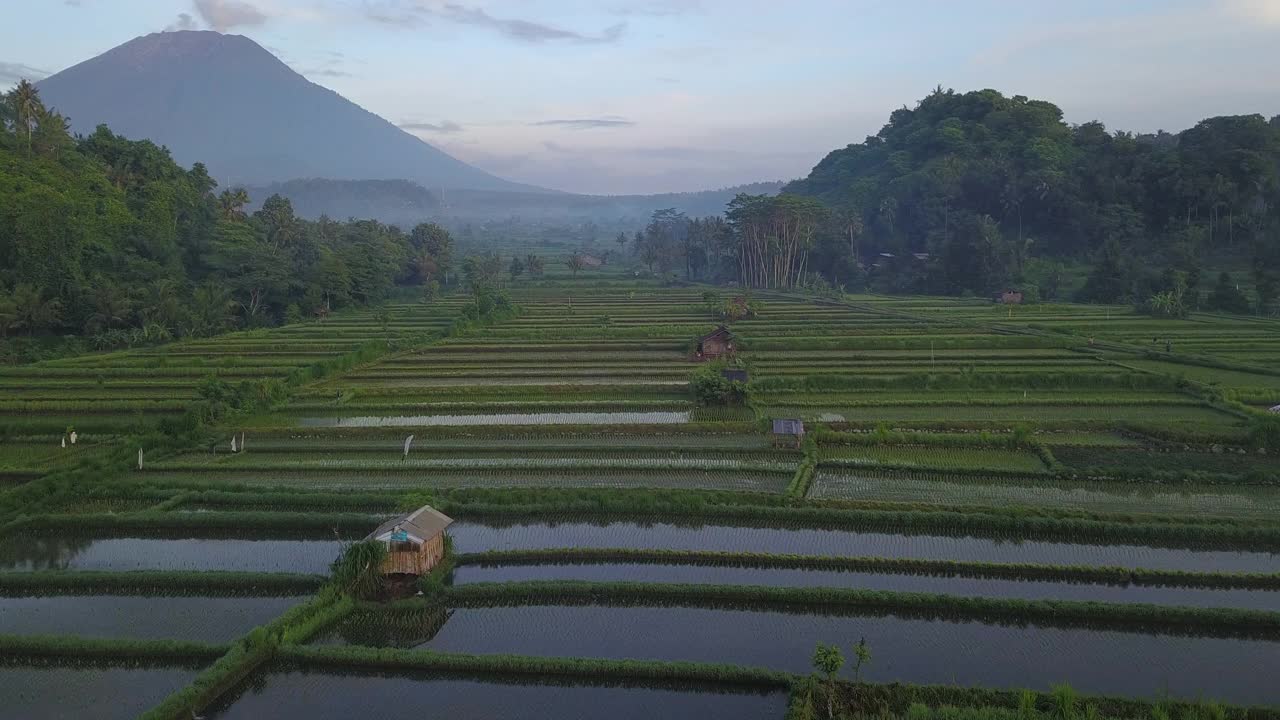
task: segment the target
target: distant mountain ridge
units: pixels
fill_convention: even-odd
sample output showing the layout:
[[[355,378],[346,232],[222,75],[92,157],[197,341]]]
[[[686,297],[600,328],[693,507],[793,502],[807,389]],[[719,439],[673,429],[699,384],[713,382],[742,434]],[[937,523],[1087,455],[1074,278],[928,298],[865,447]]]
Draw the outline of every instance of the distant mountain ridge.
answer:
[[[44,103],[68,116],[74,132],[88,134],[101,123],[127,138],[149,139],[168,148],[181,165],[203,162],[222,184],[258,185],[314,177],[347,180],[407,179],[429,187],[546,193],[554,191],[504,180],[458,160],[326,88],[313,84],[249,38],[208,31],[162,32],[140,37],[38,82]]]
[[[430,218],[446,217],[478,220],[517,217],[529,220],[575,218],[592,219],[647,218],[654,210],[672,208],[694,217],[722,214],[728,202],[739,193],[774,195],[783,185],[781,181],[763,182],[705,191],[648,195],[605,196],[474,190],[429,190],[413,182],[393,181],[307,179],[247,187],[253,210],[273,193],[288,198],[300,216],[315,219],[324,214],[334,219],[369,218],[404,226]]]

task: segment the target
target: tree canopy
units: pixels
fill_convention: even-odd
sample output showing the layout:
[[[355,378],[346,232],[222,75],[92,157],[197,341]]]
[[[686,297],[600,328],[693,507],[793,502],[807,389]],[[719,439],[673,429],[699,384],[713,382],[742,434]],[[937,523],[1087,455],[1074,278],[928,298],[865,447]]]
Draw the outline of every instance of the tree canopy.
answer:
[[[807,177],[785,186],[784,192],[817,198],[833,213],[824,234],[845,238],[852,260],[892,278],[890,290],[943,293],[989,293],[1011,283],[1034,283],[1041,269],[1033,259],[1071,259],[1093,263],[1099,271],[1082,299],[1112,302],[1171,288],[1166,269],[1188,273],[1188,287],[1195,288],[1197,263],[1211,257],[1231,257],[1253,264],[1258,295],[1265,304],[1276,300],[1275,258],[1280,249],[1280,122],[1255,115],[1210,118],[1177,135],[1110,132],[1099,122],[1069,126],[1057,105],[1020,96],[1006,97],[993,90],[959,93],[939,88],[913,108],[898,109],[878,134],[828,154]],[[852,275],[836,252],[815,269],[836,280]]]
[[[274,194],[256,212],[246,214],[249,196],[242,188],[219,189],[202,164],[185,169],[175,164],[167,150],[148,141],[130,141],[101,126],[89,137],[72,138],[61,115],[44,107],[34,86],[24,82],[4,97],[0,117],[0,335],[84,334],[100,349],[277,323],[285,319],[324,315],[347,304],[379,302],[399,283],[424,283],[442,278],[451,266],[452,241],[447,232],[434,225],[419,225],[408,234],[373,220],[307,221],[296,216],[289,200]]]

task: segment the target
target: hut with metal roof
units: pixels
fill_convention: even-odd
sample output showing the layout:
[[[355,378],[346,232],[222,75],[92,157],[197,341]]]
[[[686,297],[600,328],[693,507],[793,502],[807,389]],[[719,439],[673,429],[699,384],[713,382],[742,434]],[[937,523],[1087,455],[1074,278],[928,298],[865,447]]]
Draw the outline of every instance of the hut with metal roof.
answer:
[[[1269,412],[1273,414],[1280,414],[1280,405],[1277,405],[1270,408]]]
[[[411,575],[420,576],[429,572],[443,559],[445,547],[445,529],[452,523],[452,519],[429,506],[423,506],[413,512],[388,520],[377,527],[365,540],[385,543],[388,552],[382,566],[382,575]]]
[[[803,421],[797,418],[774,418],[772,422],[772,433],[774,445],[788,445],[799,447],[803,439],[805,431]]]

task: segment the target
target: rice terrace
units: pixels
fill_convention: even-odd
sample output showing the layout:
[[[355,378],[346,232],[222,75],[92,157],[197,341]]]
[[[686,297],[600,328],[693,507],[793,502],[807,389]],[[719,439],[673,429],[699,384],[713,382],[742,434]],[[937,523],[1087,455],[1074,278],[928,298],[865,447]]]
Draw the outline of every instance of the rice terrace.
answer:
[[[1033,8],[1057,19],[1050,32],[994,3],[928,4],[929,24],[894,3],[738,3],[626,0],[617,3],[249,0],[27,3],[0,30],[0,720],[317,720],[416,716],[460,720],[1280,720],[1280,114],[1229,115],[1183,81],[1234,77],[1229,99],[1251,113],[1247,68],[1277,66],[1276,16],[1255,3],[1209,3],[1168,20],[1094,6]],[[1068,100],[1087,87],[1126,101],[1098,105],[1141,131],[1112,130],[1075,105],[935,85],[965,68],[1017,85],[1067,72],[1066,51],[1105,59],[1115,78],[1073,77]],[[878,85],[936,89],[860,133],[868,107],[896,107],[852,67],[875,67]],[[967,61],[924,25],[1019,46]],[[1120,56],[1089,40],[1091,24],[1150,33]],[[855,59],[868,40],[912,50],[912,63]],[[1169,37],[1179,42],[1159,72],[1138,63]],[[849,62],[839,88],[817,65]],[[158,29],[97,56],[97,43]],[[393,124],[345,99],[338,89],[399,120]],[[1176,100],[1155,96],[1165,77],[1180,83]],[[83,28],[34,42],[43,27]]]
[[[1151,333],[1197,330],[1196,342],[1250,338],[1280,360],[1280,325],[1255,319],[1144,320],[1122,307],[1041,304],[1009,310],[974,300],[753,294],[752,317],[724,323],[707,301],[722,291],[587,276],[540,282],[510,292],[511,306],[483,321],[468,321],[463,295],[388,305],[382,328],[354,311],[324,321],[5,369],[5,534],[0,538],[0,641],[6,646],[4,705],[38,716],[58,687],[58,702],[119,717],[258,717],[292,693],[367,706],[427,683],[430,696],[459,703],[482,685],[490,713],[543,697],[570,715],[583,706],[659,708],[678,716],[781,717],[811,702],[810,661],[816,646],[862,638],[872,659],[837,673],[848,700],[893,711],[931,702],[1045,707],[1048,714],[1068,684],[1107,715],[1142,706],[1267,718],[1280,667],[1280,507],[1278,456],[1264,452],[1250,404],[1280,401],[1280,372],[1199,351],[1151,354],[1140,340]],[[450,518],[441,555],[416,577],[383,584],[380,545],[360,542],[375,526],[426,504]],[[720,365],[690,361],[691,340],[726,325],[746,377],[720,388]],[[258,389],[268,400],[197,425],[190,414],[207,413],[211,377]],[[803,436],[774,434],[774,418],[797,419]],[[705,396],[712,389],[746,397],[719,405]]]

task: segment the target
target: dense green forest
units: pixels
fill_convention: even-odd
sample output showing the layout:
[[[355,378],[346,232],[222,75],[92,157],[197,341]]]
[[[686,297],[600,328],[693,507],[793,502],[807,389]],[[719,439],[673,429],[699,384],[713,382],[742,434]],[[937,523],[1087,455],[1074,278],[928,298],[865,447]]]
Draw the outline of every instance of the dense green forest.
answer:
[[[1180,315],[1194,308],[1239,312],[1274,312],[1280,289],[1280,119],[1255,115],[1211,118],[1180,134],[1138,135],[1108,132],[1100,122],[1069,126],[1055,105],[987,90],[962,94],[938,90],[911,109],[896,110],[878,135],[827,155],[806,178],[790,183],[779,196],[740,195],[728,206],[725,218],[690,219],[672,211],[656,212],[648,228],[630,239],[630,249],[647,268],[708,280],[740,282],[753,287],[843,287],[894,293],[987,294],[1008,287],[1019,287],[1032,298],[1136,303],[1158,314]],[[1068,268],[1081,265],[1092,268],[1083,288],[1070,297],[1065,290]],[[1206,276],[1206,268],[1237,269],[1235,276]]]
[[[790,183],[783,191],[820,199],[832,212],[827,233],[816,241],[814,265],[831,278],[851,277],[850,258],[881,267],[883,289],[931,293],[990,292],[1010,283],[1029,286],[1045,297],[1057,297],[1062,261],[1088,261],[1094,268],[1078,300],[1095,301],[1140,300],[1164,291],[1209,292],[1214,278],[1199,277],[1207,263],[1235,262],[1251,269],[1257,295],[1268,306],[1280,295],[1280,119],[1251,115],[1210,118],[1179,134],[1136,135],[1109,131],[1099,122],[1066,125],[1061,109],[1050,103],[986,90],[961,94],[938,89],[913,108],[896,110],[878,135],[828,154],[807,178]]]
[[[187,170],[174,163],[167,151],[148,141],[129,141],[102,127],[86,138],[71,137],[64,118],[43,106],[34,87],[24,82],[6,96],[0,114],[0,335],[10,359],[38,356],[43,344],[25,337],[62,337],[68,344],[106,349],[275,324],[285,320],[319,316],[348,305],[380,301],[399,283],[431,285],[448,271],[452,254],[449,234],[435,225],[420,225],[409,232],[371,220],[299,220],[287,200],[273,195],[252,215],[245,212],[249,196],[241,189],[221,191],[200,163]]]

